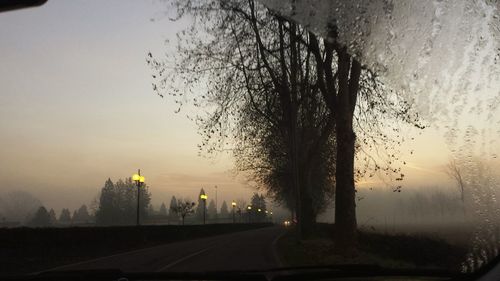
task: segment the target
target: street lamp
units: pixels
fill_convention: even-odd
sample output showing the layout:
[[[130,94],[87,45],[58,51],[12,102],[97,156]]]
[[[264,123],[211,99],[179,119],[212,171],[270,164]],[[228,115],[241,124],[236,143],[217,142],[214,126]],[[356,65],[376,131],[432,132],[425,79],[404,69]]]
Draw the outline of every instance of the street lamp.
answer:
[[[251,221],[251,212],[252,206],[250,205],[247,206],[248,220],[250,224]]]
[[[235,209],[236,205],[237,205],[235,201],[232,201],[232,209],[233,221],[233,225],[235,222]]]
[[[140,224],[140,187],[144,185],[145,179],[145,177],[140,175],[140,169],[138,169],[138,173],[133,175],[132,178],[132,180],[136,183],[137,189],[137,208],[136,225],[139,226]]]
[[[217,193],[217,188],[218,188],[216,184],[215,187],[215,203],[216,209],[215,207],[216,211],[215,214],[216,224],[218,221],[218,208]]]
[[[203,224],[206,224],[206,201],[208,198],[209,197],[205,194],[201,194],[200,197],[200,199],[204,202],[203,211]]]

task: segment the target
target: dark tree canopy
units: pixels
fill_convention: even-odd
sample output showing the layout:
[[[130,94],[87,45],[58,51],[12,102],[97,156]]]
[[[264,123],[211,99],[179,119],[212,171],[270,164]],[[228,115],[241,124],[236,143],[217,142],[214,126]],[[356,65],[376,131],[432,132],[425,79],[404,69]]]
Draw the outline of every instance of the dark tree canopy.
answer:
[[[260,184],[270,196],[296,212],[300,226],[299,234],[308,230],[318,214],[330,201],[335,190],[336,222],[341,226],[341,244],[353,248],[356,231],[355,198],[355,180],[380,173],[399,181],[404,178],[399,166],[403,164],[395,148],[405,139],[399,134],[401,123],[422,127],[408,102],[382,84],[373,73],[366,69],[337,42],[324,40],[293,22],[276,14],[253,0],[174,1],[177,17],[188,16],[194,20],[190,27],[178,34],[177,54],[164,60],[157,60],[149,53],[148,62],[156,70],[154,88],[160,96],[171,95],[180,106],[186,102],[202,108],[205,115],[195,116],[203,138],[200,148],[210,153],[229,148],[233,152],[239,170],[249,172],[251,179]],[[332,25],[330,38],[337,38],[336,29]]]
[[[35,227],[47,227],[52,225],[51,218],[50,214],[49,213],[45,207],[42,206],[38,208],[38,209],[29,223],[30,226]]]
[[[160,216],[164,216],[166,217],[168,215],[167,210],[165,203],[162,203],[159,210],[159,214]]]
[[[215,203],[215,202],[212,198],[209,203],[207,209],[207,214],[208,218],[212,219],[216,219],[217,215],[217,209]]]
[[[118,180],[115,184],[109,178],[105,183],[103,188],[102,188],[99,202],[99,206],[96,212],[96,223],[99,225],[127,225],[134,224],[136,220],[137,204],[137,187],[130,177],[123,180]],[[140,218],[143,219],[147,216],[147,209],[150,204],[151,197],[148,186],[145,185],[140,187]]]
[[[71,214],[69,210],[70,209],[64,208],[61,211],[59,219],[59,223],[66,224],[71,223]]]
[[[223,202],[220,209],[220,217],[223,218],[228,218],[230,216],[227,203],[225,202],[227,201],[223,201]]]
[[[169,221],[170,223],[174,222],[178,222],[179,220],[179,215],[175,212],[171,211],[174,210],[176,210],[178,206],[177,200],[175,196],[172,196],[169,207],[169,213],[168,218],[169,216]]]
[[[74,223],[81,223],[85,224],[86,223],[90,223],[92,219],[89,213],[86,205],[84,204],[77,210],[75,210],[75,213],[72,219]]]

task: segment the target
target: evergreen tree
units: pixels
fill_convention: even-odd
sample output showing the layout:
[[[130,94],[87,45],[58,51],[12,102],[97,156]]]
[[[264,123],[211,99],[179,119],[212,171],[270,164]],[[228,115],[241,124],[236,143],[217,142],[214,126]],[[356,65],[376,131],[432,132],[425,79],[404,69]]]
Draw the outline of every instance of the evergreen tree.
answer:
[[[167,215],[167,211],[165,203],[162,203],[159,210],[159,215],[162,216],[166,217]]]
[[[71,220],[72,224],[73,224],[77,223],[78,215],[77,210],[74,210],[73,215]]]
[[[179,221],[179,215],[174,211],[171,210],[177,210],[178,205],[177,200],[175,196],[172,196],[169,207],[170,209],[168,217],[169,219],[169,223],[178,223]]]
[[[152,216],[156,214],[156,211],[153,205],[151,203],[148,208],[147,213],[149,216]]]
[[[254,194],[251,199],[251,203],[252,207],[251,212],[252,220],[255,222],[260,222],[265,221],[266,217],[265,210],[266,212],[266,204],[264,196],[257,193],[254,193]]]
[[[41,205],[30,222],[29,225],[33,227],[44,227],[51,226],[51,218],[49,212],[47,212],[46,208],[42,206]]]
[[[202,195],[206,194],[203,188],[201,188],[198,198],[198,204],[196,208],[196,216],[197,220],[202,221],[203,221],[204,211],[204,206],[206,210],[207,205],[206,207],[205,205],[206,203],[199,197]]]
[[[57,223],[57,219],[56,216],[55,211],[51,208],[49,212],[51,224],[54,225]]]
[[[117,204],[116,200],[113,198],[115,193],[115,187],[113,183],[109,177],[105,183],[103,188],[102,188],[100,196],[98,209],[96,211],[96,223],[100,225],[108,225],[112,224],[113,217],[115,212],[116,212],[115,207]]]
[[[222,218],[226,218],[230,217],[230,215],[226,201],[223,201],[222,205],[221,206],[220,213],[220,217]]]
[[[214,201],[215,200],[211,199],[208,205],[207,214],[207,218],[214,219],[218,218],[217,217],[217,209]]]
[[[99,206],[96,212],[96,223],[99,225],[128,225],[136,223],[137,207],[137,187],[130,177],[123,180],[121,179],[114,183],[109,179],[105,182],[104,187],[102,188],[99,202]],[[147,209],[150,204],[151,198],[148,186],[146,184],[140,188],[140,219],[143,220],[147,217]]]
[[[59,219],[59,223],[64,224],[69,224],[71,221],[71,215],[69,209],[65,208],[63,208],[60,215]]]
[[[91,218],[88,212],[87,206],[84,204],[76,211],[75,212],[72,220],[76,223],[89,223],[91,220]]]

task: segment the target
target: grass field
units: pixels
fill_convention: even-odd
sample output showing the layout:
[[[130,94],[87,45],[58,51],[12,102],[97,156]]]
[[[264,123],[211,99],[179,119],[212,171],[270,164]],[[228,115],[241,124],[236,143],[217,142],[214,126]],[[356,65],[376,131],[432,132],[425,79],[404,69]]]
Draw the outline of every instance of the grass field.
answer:
[[[439,238],[420,235],[386,234],[359,231],[359,255],[350,259],[336,255],[334,249],[334,243],[331,238],[334,232],[334,225],[328,224],[319,224],[315,233],[310,239],[297,243],[292,228],[277,243],[278,252],[284,265],[291,266],[320,265],[349,264],[376,264],[384,267],[397,268],[414,268],[443,269],[458,272],[467,252],[467,248],[463,246],[453,245]]]

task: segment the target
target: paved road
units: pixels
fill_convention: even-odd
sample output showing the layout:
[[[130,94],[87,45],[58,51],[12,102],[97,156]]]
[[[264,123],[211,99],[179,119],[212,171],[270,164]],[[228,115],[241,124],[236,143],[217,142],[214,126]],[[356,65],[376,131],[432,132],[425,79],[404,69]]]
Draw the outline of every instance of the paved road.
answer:
[[[276,227],[265,228],[222,235],[161,245],[154,247],[119,254],[61,267],[55,268],[55,270],[80,270],[109,268],[120,269],[125,272],[166,272],[170,271],[179,272],[195,272],[237,270],[267,269],[280,266],[275,253],[273,242],[284,232],[284,228]]]

